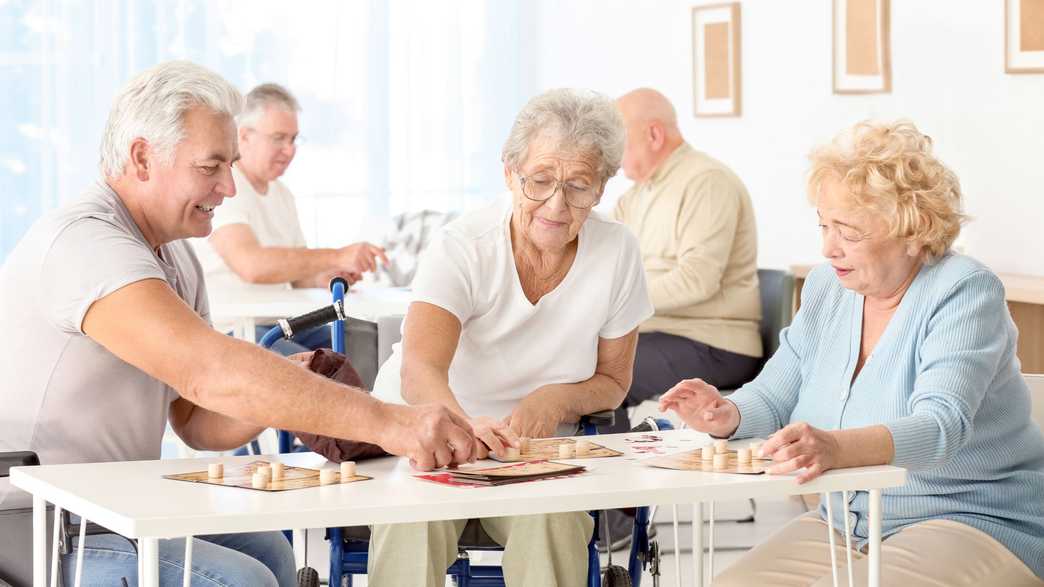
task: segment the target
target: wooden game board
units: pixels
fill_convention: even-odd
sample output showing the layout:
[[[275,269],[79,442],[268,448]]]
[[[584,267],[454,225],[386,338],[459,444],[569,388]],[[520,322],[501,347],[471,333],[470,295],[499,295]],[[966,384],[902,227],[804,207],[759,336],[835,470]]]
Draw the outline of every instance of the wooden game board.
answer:
[[[659,456],[641,460],[640,462],[648,466],[678,470],[711,472],[716,473],[756,474],[763,474],[772,465],[772,461],[768,459],[753,458],[750,464],[739,464],[735,450],[727,450],[728,462],[724,468],[715,468],[712,461],[704,461],[701,457],[701,451],[697,449],[668,455]]]
[[[319,470],[297,467],[285,466],[283,479],[278,481],[270,481],[269,485],[263,489],[253,488],[252,483],[252,476],[258,466],[270,464],[268,461],[256,461],[237,467],[225,467],[223,478],[208,479],[208,471],[202,471],[162,476],[167,479],[241,488],[274,492],[308,488],[320,486],[319,475]],[[348,483],[369,480],[373,477],[356,474],[351,480],[342,482],[339,478],[334,484]]]
[[[518,459],[508,459],[490,452],[489,458],[502,462],[511,462],[522,461],[526,462],[537,461],[546,461],[560,458],[559,453],[559,446],[564,444],[575,445],[577,440],[571,438],[545,438],[541,439],[528,439],[529,446],[527,451],[521,451]],[[604,458],[621,456],[623,453],[589,441],[591,445],[589,453],[584,456],[570,456],[567,460],[574,460],[594,458]]]

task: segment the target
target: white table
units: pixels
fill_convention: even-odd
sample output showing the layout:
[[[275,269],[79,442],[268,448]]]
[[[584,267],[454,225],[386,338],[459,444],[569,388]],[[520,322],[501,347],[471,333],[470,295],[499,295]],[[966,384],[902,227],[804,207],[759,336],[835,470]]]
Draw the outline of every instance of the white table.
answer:
[[[232,294],[213,292],[210,299],[211,316],[214,322],[235,321],[234,336],[255,343],[255,327],[259,318],[287,318],[303,314],[331,304],[332,298],[329,290],[321,288],[302,288],[282,290],[272,289],[246,290]],[[372,322],[383,316],[404,315],[410,302],[410,293],[408,289],[359,285],[350,289],[345,296],[345,312],[351,317]]]
[[[714,474],[657,469],[637,464],[628,438],[636,434],[599,435],[599,443],[628,453],[623,457],[582,461],[589,469],[586,474],[571,478],[486,488],[455,488],[417,480],[405,459],[389,458],[360,462],[358,471],[376,478],[371,481],[275,493],[166,480],[161,475],[206,470],[208,462],[243,463],[259,457],[239,457],[45,466],[12,469],[11,482],[34,496],[34,587],[43,587],[46,582],[46,505],[50,503],[138,541],[144,568],[142,586],[158,586],[158,539],[282,529],[345,526],[591,510],[646,505],[683,504],[821,492],[868,490],[870,495],[870,585],[879,585],[881,523],[880,490],[905,484],[906,470],[897,467],[881,466],[832,471],[807,484],[798,486],[793,476]],[[656,432],[674,446],[695,448],[706,441],[707,436],[690,430]],[[316,468],[332,465],[313,452],[271,456],[292,465]],[[702,556],[694,556],[694,577],[703,584]],[[694,552],[702,552],[702,531],[696,531]],[[696,519],[692,528],[702,530],[702,520]]]

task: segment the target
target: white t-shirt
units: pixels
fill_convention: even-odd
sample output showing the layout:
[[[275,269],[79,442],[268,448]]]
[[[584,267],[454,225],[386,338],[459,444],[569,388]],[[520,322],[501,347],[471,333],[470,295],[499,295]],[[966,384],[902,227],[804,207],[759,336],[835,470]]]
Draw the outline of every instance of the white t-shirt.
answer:
[[[79,200],[45,215],[30,228],[0,269],[0,381],[0,451],[34,450],[43,464],[55,464],[158,459],[170,403],[178,397],[174,389],[124,361],[82,333],[82,321],[92,303],[128,285],[146,279],[163,279],[182,300],[205,320],[209,319],[208,301],[200,267],[191,247],[182,239],[162,245],[157,257],[121,200],[106,183],[99,181]],[[31,501],[21,491],[5,498],[8,479],[0,479],[0,510],[24,506]],[[161,331],[141,335],[163,337]]]
[[[422,254],[417,274],[412,284],[413,300],[430,303],[451,312],[463,324],[460,339],[449,372],[449,384],[460,404],[470,416],[506,417],[523,397],[545,384],[583,382],[595,374],[598,340],[623,337],[654,313],[647,292],[637,240],[625,226],[593,211],[580,229],[578,249],[571,269],[557,287],[532,305],[524,295],[517,273],[510,240],[511,203],[502,201],[464,216],[445,227]],[[402,403],[399,374],[403,351],[400,343],[378,373],[373,395],[385,401]]]
[[[213,231],[230,224],[247,224],[251,229],[262,247],[307,247],[306,241],[301,228],[294,198],[291,192],[278,180],[270,181],[266,195],[258,193],[246,177],[237,167],[233,167],[233,176],[237,194],[233,197],[227,198],[214,210]],[[208,289],[212,295],[230,297],[246,291],[287,290],[291,288],[291,284],[251,284],[244,281],[235,274],[216,251],[207,239],[191,239],[203,268]],[[215,325],[219,330],[232,331],[234,324],[225,321]]]

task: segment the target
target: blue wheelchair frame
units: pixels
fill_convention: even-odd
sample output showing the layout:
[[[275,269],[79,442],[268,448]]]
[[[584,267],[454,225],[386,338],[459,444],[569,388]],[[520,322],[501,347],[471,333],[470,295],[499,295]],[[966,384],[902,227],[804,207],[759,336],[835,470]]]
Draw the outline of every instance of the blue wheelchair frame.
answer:
[[[330,565],[329,586],[340,587],[345,577],[347,586],[352,587],[352,575],[365,575],[367,571],[369,546],[367,541],[345,539],[342,527],[326,528],[326,539],[330,541]],[[637,507],[627,570],[633,587],[639,587],[642,570],[651,563],[651,550],[648,532],[650,508]],[[472,565],[466,556],[461,556],[447,570],[447,574],[453,577],[459,587],[504,587],[503,571],[500,566],[486,565]],[[330,322],[333,351],[345,353],[344,300],[347,284],[342,278],[331,280],[332,305],[305,316],[337,316]],[[593,511],[595,533],[588,545],[588,587],[601,587],[600,557],[595,544],[598,536],[600,512]],[[259,342],[260,347],[268,348],[283,337],[290,338],[293,334],[292,321],[281,320],[278,325],[270,329]],[[278,450],[280,454],[292,452],[294,437],[290,431],[278,430]],[[598,435],[597,426],[591,418],[586,417],[581,420],[583,435]],[[467,550],[503,550],[499,547],[468,547]]]

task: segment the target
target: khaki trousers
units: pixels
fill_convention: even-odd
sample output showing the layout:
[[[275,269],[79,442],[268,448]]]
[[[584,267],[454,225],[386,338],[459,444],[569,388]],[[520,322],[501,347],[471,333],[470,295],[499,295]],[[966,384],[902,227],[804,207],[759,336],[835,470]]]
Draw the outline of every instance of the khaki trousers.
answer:
[[[882,542],[881,584],[887,586],[917,587],[922,586],[945,587],[973,586],[1042,587],[1044,582],[1033,574],[1025,564],[1000,543],[984,532],[964,524],[948,520],[929,520],[906,528]],[[712,583],[716,587],[763,585],[803,587],[824,587],[833,585],[827,523],[813,511],[796,519],[724,570]],[[868,556],[853,550],[852,559],[855,585],[866,586],[868,581]],[[848,586],[845,538],[835,530],[839,585]]]
[[[480,521],[487,534],[505,548],[502,561],[506,587],[583,587],[586,583],[588,564],[587,546],[593,533],[593,520],[587,512],[485,518]],[[457,559],[457,543],[468,520],[435,522],[373,526],[369,548],[368,583],[371,587],[399,587],[408,586],[441,587],[445,584],[447,568]]]

